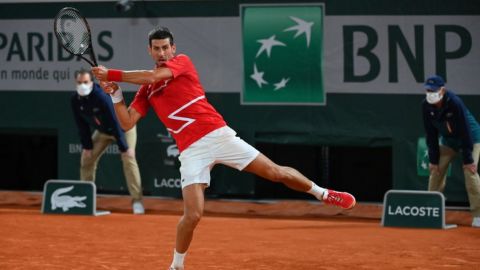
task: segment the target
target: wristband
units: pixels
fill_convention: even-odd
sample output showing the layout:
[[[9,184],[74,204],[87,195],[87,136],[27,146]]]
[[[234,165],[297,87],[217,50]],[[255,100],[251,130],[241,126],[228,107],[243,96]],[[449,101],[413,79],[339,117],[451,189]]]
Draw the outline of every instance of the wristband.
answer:
[[[123,98],[122,90],[119,87],[119,89],[114,92],[114,93],[110,95],[113,103],[115,104],[121,102],[122,102]]]
[[[107,76],[107,81],[111,81],[120,82],[122,81],[123,73],[123,71],[122,70],[112,69],[108,69]]]

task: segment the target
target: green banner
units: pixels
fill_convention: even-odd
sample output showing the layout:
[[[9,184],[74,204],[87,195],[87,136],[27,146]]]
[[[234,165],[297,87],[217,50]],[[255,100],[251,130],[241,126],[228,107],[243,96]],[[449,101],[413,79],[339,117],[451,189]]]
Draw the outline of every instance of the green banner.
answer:
[[[259,6],[242,6],[242,23],[244,70],[244,79],[242,95],[242,104],[291,105],[322,105],[326,103],[323,81],[322,65],[323,23],[324,9],[323,5],[290,5],[272,6],[263,5]]]
[[[426,144],[426,140],[425,137],[419,137],[417,143],[417,175],[420,176],[427,176],[427,178],[430,174],[429,167],[429,163],[428,148]],[[447,176],[451,176],[451,165],[449,165],[447,172]]]
[[[138,144],[137,150],[143,154],[137,156],[139,163],[143,169],[141,173],[144,189],[148,191],[148,194],[155,196],[164,196],[181,198],[181,184],[179,168],[180,164],[178,157],[180,153],[173,139],[166,130],[157,133],[155,138],[150,135],[145,136]]]
[[[445,225],[445,204],[443,195],[439,192],[425,191],[395,190],[390,190],[385,195],[383,208],[382,223],[383,226],[403,227],[430,228],[437,228],[441,229],[453,227],[453,225]]]
[[[57,214],[67,214],[90,215],[95,215],[96,211],[96,189],[93,182],[70,180],[48,180],[45,184],[44,189],[42,207],[42,213]]]

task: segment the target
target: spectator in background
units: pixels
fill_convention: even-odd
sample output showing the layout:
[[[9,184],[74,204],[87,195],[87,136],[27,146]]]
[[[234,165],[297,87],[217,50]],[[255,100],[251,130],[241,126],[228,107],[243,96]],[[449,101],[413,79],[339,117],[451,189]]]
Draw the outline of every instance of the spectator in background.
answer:
[[[473,218],[472,227],[480,227],[480,178],[477,169],[480,153],[480,127],[478,123],[466,107],[460,98],[451,91],[445,88],[445,83],[442,77],[435,75],[428,78],[424,85],[426,92],[426,98],[422,104],[424,125],[426,133],[426,139],[430,163],[429,166],[430,173],[428,190],[433,191],[438,191],[443,192],[446,184],[446,174],[448,166],[454,157],[458,152],[462,152],[465,183]]]
[[[133,199],[132,206],[134,214],[144,214],[144,207],[142,201],[142,193],[141,180],[138,165],[135,156],[135,149],[137,137],[136,126],[125,133],[121,128],[116,117],[111,98],[102,90],[100,86],[92,81],[92,74],[86,70],[82,70],[76,73],[76,93],[72,94],[71,104],[76,124],[78,129],[83,150],[81,154],[80,179],[87,181],[95,181],[95,177],[98,161],[107,148],[111,143],[116,142],[121,152],[121,158],[123,165],[123,169],[129,191]]]

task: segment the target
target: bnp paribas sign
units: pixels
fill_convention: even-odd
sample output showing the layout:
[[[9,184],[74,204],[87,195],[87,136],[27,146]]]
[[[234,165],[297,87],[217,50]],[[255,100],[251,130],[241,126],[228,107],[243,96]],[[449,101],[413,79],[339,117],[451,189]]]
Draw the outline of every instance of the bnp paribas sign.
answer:
[[[241,104],[284,105],[324,105],[326,101],[323,84],[322,61],[324,6],[320,4],[308,5],[245,5],[241,7],[244,69],[243,90],[241,96]]]

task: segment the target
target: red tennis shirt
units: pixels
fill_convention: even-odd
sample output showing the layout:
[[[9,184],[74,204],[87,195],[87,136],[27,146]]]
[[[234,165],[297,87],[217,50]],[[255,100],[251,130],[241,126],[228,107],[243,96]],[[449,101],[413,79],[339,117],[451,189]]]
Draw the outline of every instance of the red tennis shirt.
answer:
[[[161,121],[166,127],[175,140],[179,151],[182,151],[195,142],[210,132],[226,125],[223,118],[206,99],[204,90],[200,82],[198,74],[192,62],[189,57],[183,54],[179,54],[166,62],[162,66],[170,69],[173,74],[173,78],[152,84],[142,85],[136,94],[131,106],[144,117],[147,113],[150,106],[152,107]]]

